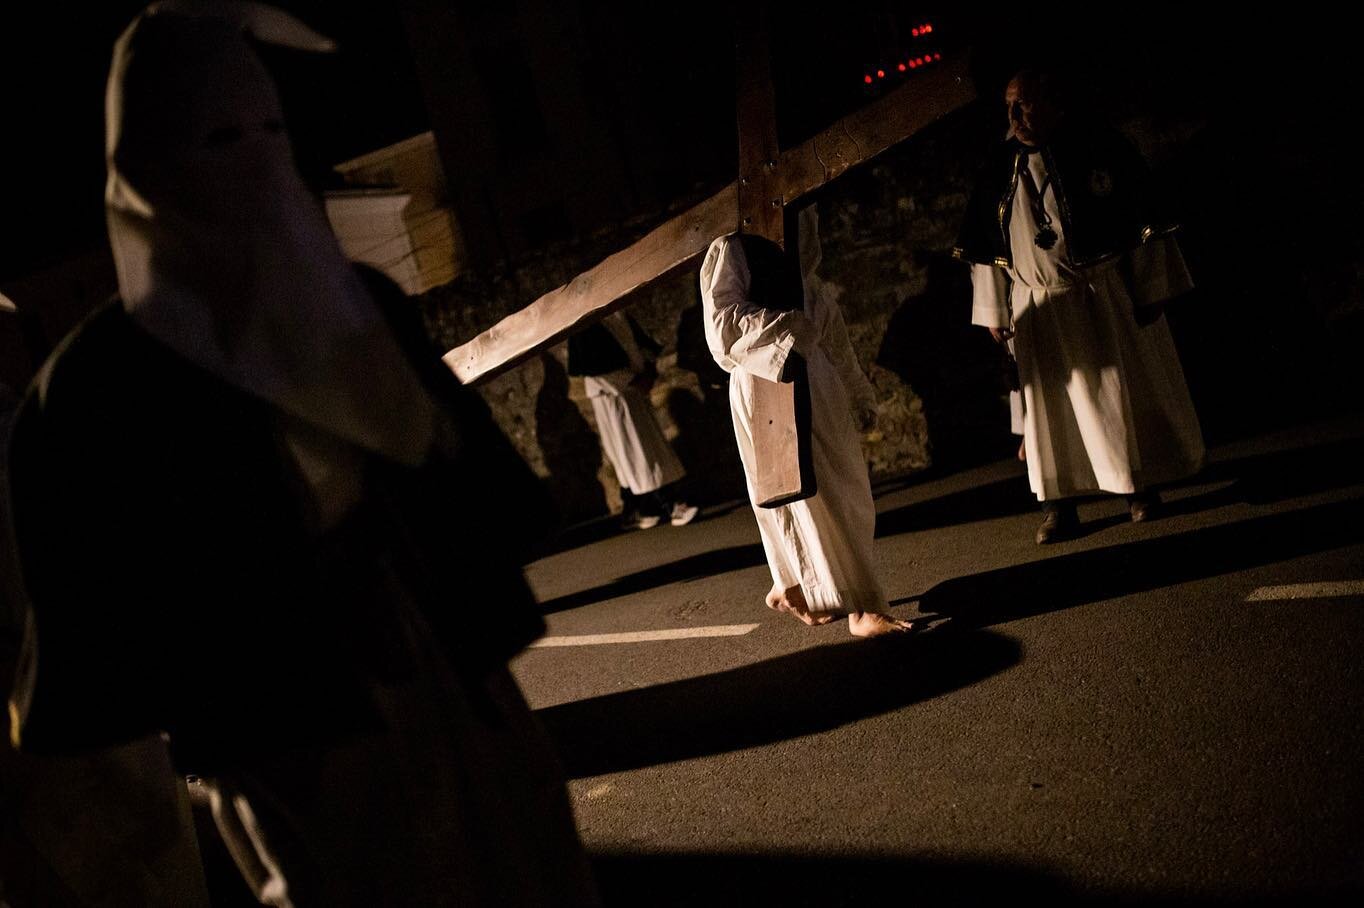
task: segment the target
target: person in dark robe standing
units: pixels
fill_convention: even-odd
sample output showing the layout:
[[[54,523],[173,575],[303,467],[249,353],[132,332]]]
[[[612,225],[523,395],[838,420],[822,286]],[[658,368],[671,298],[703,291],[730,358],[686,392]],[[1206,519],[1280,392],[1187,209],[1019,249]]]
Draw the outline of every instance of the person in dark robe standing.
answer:
[[[74,753],[163,733],[177,771],[202,778],[224,841],[256,898],[270,905],[589,905],[597,902],[557,761],[506,667],[544,628],[519,566],[531,525],[550,526],[543,491],[478,399],[444,368],[417,315],[388,280],[346,262],[319,206],[297,173],[273,81],[255,48],[263,43],[319,52],[330,44],[289,15],[258,3],[168,2],[148,6],[116,43],[107,96],[107,222],[119,280],[119,299],[88,318],[45,363],[14,424],[10,468],[15,542],[36,627],[36,670],[23,700],[18,744],[35,752]]]

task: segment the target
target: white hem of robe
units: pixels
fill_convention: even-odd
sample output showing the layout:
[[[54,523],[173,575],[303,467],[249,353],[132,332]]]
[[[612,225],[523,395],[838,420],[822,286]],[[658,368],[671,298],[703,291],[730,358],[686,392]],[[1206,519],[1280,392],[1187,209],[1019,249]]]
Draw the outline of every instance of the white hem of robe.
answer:
[[[1205,452],[1199,424],[1164,317],[1145,327],[1136,325],[1130,299],[1115,269],[1103,266],[1088,273],[1089,285],[1047,290],[1016,285],[1014,296],[1018,357],[1024,404],[1024,438],[1030,486],[1040,501],[1101,492],[1131,494],[1193,475],[1204,466]]]
[[[585,376],[584,381],[585,391],[591,403],[604,453],[611,464],[621,485],[637,495],[652,492],[684,477],[685,469],[660,427],[648,397],[614,374],[598,376]]]

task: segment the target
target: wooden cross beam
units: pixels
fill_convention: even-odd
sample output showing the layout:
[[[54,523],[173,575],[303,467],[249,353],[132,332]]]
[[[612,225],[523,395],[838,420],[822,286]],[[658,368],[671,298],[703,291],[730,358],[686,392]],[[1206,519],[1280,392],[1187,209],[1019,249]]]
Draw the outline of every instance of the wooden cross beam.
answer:
[[[465,384],[477,383],[509,369],[625,305],[624,296],[699,260],[714,239],[737,231],[740,225],[738,181],[656,228],[636,242],[506,318],[478,336],[444,354],[443,360]],[[781,153],[773,170],[774,180],[765,188],[788,205],[910,137],[934,121],[974,99],[966,58],[950,59],[921,73],[866,107],[843,118],[799,146]]]

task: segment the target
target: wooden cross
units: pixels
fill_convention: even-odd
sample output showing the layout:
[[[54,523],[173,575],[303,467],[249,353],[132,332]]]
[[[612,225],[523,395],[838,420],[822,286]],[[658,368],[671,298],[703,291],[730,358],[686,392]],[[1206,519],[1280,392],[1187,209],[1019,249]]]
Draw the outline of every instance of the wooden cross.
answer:
[[[782,152],[777,147],[770,73],[761,23],[753,18],[741,21],[739,67],[740,179],[648,233],[644,237],[444,355],[443,360],[465,384],[474,384],[506,371],[625,305],[624,299],[635,290],[697,262],[716,238],[743,230],[782,242],[783,208],[910,137],[934,121],[975,99],[964,56],[926,70],[866,107],[843,118],[795,148]],[[778,495],[793,484],[789,467],[776,469],[769,489],[759,495]],[[772,426],[780,430],[792,406],[777,401]]]
[[[737,111],[739,176],[738,185],[739,232],[761,237],[785,248],[784,194],[779,171],[780,158],[769,51],[764,20],[765,2],[743,3],[738,16],[737,65]],[[753,491],[755,504],[771,508],[809,497],[818,491],[812,458],[810,390],[802,356],[794,350],[789,354],[782,383],[756,377],[752,385],[751,431],[754,457]]]

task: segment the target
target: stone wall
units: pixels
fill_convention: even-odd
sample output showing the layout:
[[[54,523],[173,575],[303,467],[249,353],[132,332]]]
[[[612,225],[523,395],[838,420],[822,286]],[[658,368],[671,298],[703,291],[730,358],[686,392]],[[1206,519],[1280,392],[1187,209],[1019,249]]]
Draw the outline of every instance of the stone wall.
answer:
[[[987,338],[969,329],[969,289],[965,269],[948,257],[968,189],[970,164],[990,134],[978,109],[954,114],[869,167],[842,178],[819,198],[825,279],[836,286],[853,345],[879,396],[878,427],[863,439],[872,474],[879,478],[920,470],[947,454],[956,459],[974,442],[982,453],[997,454],[1008,437],[997,355]],[[646,288],[630,301],[628,312],[663,348],[652,398],[665,430],[688,469],[687,494],[704,503],[743,497],[744,487],[724,389],[704,347],[694,267]],[[620,510],[619,488],[601,453],[580,379],[565,375],[566,351],[562,345],[478,387],[497,419],[535,471],[549,483],[569,524]],[[648,228],[642,224],[628,225],[616,239],[601,237],[582,245],[548,250],[499,276],[464,276],[419,298],[430,328],[443,347],[455,346],[583,270]]]
[[[1245,130],[1253,100],[1220,89],[1213,79],[1197,84],[1170,70],[1159,84],[1145,82],[1116,70],[1091,86],[1104,114],[1139,145],[1185,226],[1181,241],[1199,289],[1170,309],[1169,316],[1205,433],[1212,442],[1354,405],[1364,400],[1358,345],[1364,341],[1364,224],[1355,211],[1364,187],[1343,120],[1331,116],[1333,94],[1299,105],[1296,83],[1278,85],[1277,128],[1247,147]],[[983,330],[971,327],[969,274],[948,255],[982,151],[1003,135],[999,104],[988,99],[962,109],[824,190],[818,196],[826,280],[837,286],[852,342],[880,397],[878,429],[863,440],[874,476],[899,475],[933,466],[947,469],[1008,454],[1017,442],[1010,434],[1000,354]],[[690,473],[688,494],[701,503],[743,497],[743,486],[723,389],[714,388],[701,334],[694,268],[646,288],[628,310],[663,347],[653,401]],[[561,348],[479,387],[502,426],[557,497],[569,524],[619,509],[618,489],[598,446],[580,380],[567,378]],[[576,246],[547,250],[499,276],[458,279],[419,298],[431,329],[444,346],[455,346],[632,241],[651,225],[641,222]]]

